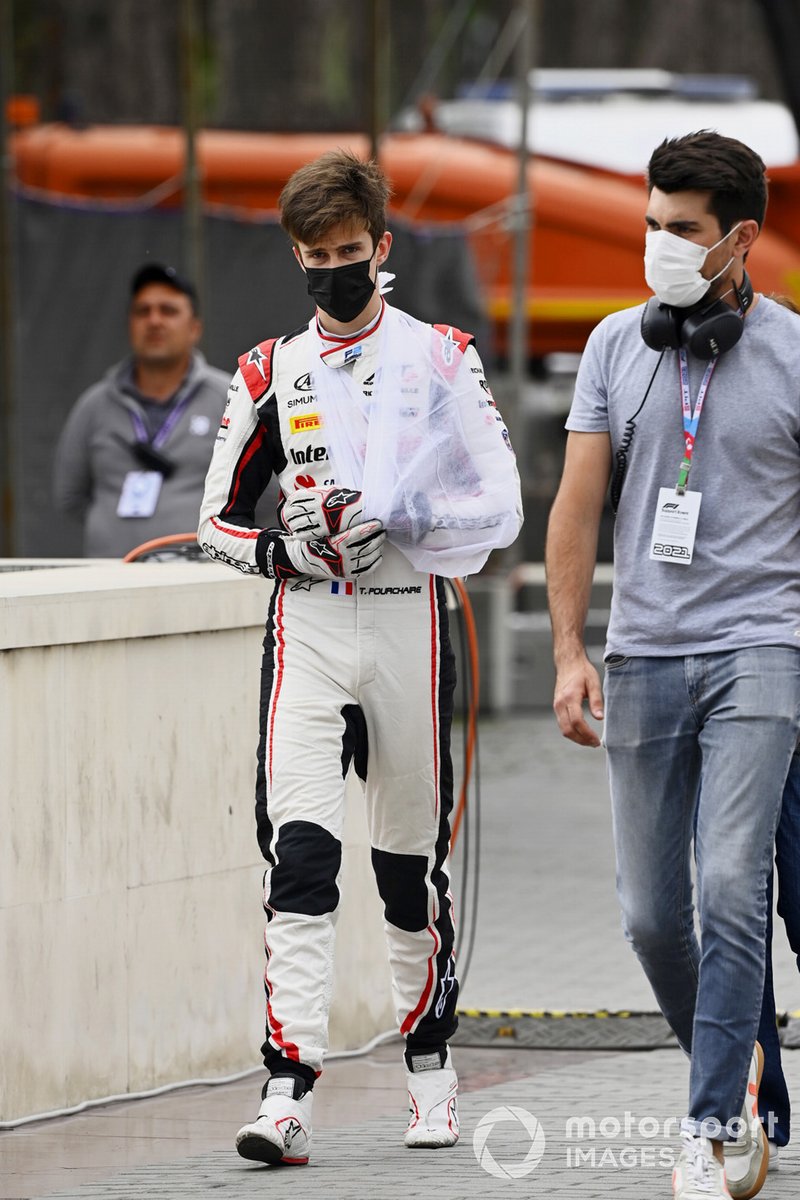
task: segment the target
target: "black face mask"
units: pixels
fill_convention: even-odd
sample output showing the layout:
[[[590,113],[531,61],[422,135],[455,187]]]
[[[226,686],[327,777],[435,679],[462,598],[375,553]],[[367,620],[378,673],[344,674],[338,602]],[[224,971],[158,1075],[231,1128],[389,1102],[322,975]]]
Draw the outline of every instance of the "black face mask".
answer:
[[[308,292],[320,309],[339,322],[348,323],[354,320],[367,306],[375,290],[375,283],[369,273],[373,255],[368,259],[333,268],[328,267],[322,268],[307,267]]]

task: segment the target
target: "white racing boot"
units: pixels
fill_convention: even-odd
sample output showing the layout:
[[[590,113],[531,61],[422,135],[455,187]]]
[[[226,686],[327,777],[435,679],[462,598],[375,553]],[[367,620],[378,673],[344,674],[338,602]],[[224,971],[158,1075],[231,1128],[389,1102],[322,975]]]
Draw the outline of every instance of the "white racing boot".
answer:
[[[300,1080],[288,1074],[273,1076],[269,1081],[256,1121],[243,1127],[236,1135],[236,1149],[243,1158],[270,1164],[302,1165],[308,1162],[311,1140],[311,1111],[313,1094],[310,1090],[296,1098],[302,1087]]]
[[[406,1146],[412,1148],[440,1148],[454,1145],[459,1137],[459,1126],[457,1108],[457,1097],[458,1085],[456,1073],[452,1065],[452,1057],[449,1048],[443,1067],[439,1053],[410,1055],[414,1071],[406,1069],[409,1100],[409,1121],[404,1141]]]
[[[749,1200],[761,1190],[769,1166],[769,1145],[758,1114],[758,1091],[763,1071],[764,1056],[761,1045],[756,1042],[752,1053],[746,1093],[741,1118],[744,1131],[736,1141],[729,1141],[724,1144],[725,1169],[729,1191],[734,1200]]]

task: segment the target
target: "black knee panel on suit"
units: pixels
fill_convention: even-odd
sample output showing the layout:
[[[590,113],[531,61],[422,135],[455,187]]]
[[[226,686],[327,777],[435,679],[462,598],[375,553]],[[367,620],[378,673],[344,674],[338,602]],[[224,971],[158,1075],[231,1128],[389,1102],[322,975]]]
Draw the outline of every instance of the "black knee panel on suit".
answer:
[[[393,853],[372,848],[372,863],[387,922],[407,932],[416,932],[426,928],[429,920],[427,887],[425,882],[428,863],[425,856]]]
[[[296,913],[308,916],[318,916],[335,911],[340,900],[336,879],[341,866],[342,850],[341,842],[323,827],[304,821],[290,821],[281,826],[275,849],[276,866],[272,868],[268,901],[270,907],[277,911]]]

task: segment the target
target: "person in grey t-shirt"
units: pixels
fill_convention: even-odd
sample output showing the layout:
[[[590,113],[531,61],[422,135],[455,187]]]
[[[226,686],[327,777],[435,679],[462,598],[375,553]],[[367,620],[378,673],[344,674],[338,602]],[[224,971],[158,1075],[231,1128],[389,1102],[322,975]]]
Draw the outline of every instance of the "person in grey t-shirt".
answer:
[[[169,267],[148,262],[133,275],[128,321],[131,356],[117,365],[78,399],[65,424],[56,451],[53,484],[56,507],[83,520],[83,553],[90,557],[122,557],[146,541],[171,534],[191,533],[196,529],[206,474],[226,403],[228,375],[210,366],[196,347],[202,331],[194,285]]]
[[[582,746],[601,744],[583,712],[584,701],[595,720],[604,718],[623,925],[667,1019],[691,1061],[689,1105],[672,1186],[678,1200],[729,1195],[750,1198],[760,1190],[768,1165],[768,1143],[756,1106],[764,1056],[756,1038],[764,982],[766,891],[783,788],[800,732],[800,349],[795,315],[752,290],[744,266],[763,224],[767,193],[764,164],[752,150],[735,140],[706,131],[662,142],[649,161],[644,274],[655,295],[645,307],[613,314],[593,331],[582,360],[569,419],[565,467],[547,535],[547,574],[557,676],[554,707],[562,734]],[[618,507],[614,544],[615,582],[606,652],[605,697],[582,642],[602,509],[609,479]],[[690,866],[694,841],[701,943],[695,937]]]

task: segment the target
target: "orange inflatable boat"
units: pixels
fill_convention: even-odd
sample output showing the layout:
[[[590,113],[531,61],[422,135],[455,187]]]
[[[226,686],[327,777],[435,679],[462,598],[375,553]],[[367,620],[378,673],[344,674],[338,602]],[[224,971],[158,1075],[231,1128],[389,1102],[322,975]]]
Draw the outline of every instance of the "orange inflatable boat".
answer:
[[[581,351],[590,330],[606,313],[648,298],[643,278],[644,189],[642,179],[546,158],[530,157],[527,180],[533,204],[527,294],[531,356],[539,357],[555,351]],[[499,354],[505,350],[512,302],[513,212],[518,170],[516,154],[500,146],[434,132],[387,134],[381,145],[381,161],[394,187],[393,210],[398,217],[425,224],[456,223],[465,230],[474,253]],[[180,205],[184,142],[180,129],[160,127],[100,127],[78,130],[60,125],[38,125],[18,132],[12,141],[17,177],[24,188],[98,201],[129,200],[155,193],[154,201],[165,206]],[[367,138],[358,134],[272,134],[208,130],[197,137],[205,203],[240,210],[242,215],[275,210],[281,188],[293,170],[331,147],[346,146],[366,156]],[[800,166],[771,170],[772,192],[769,221],[749,264],[756,289],[800,296]]]

